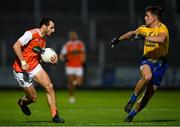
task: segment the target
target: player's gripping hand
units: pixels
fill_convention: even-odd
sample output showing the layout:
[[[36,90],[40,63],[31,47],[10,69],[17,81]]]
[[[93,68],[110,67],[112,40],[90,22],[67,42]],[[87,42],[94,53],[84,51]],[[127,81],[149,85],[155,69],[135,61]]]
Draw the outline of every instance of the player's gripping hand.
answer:
[[[51,59],[50,63],[53,64],[57,64],[58,63],[58,59],[57,55],[55,55],[52,57],[51,57],[50,61]]]
[[[38,54],[40,54],[45,51],[39,46],[35,46],[33,49],[34,52]]]
[[[24,59],[23,61],[22,59],[21,63],[21,67],[23,71],[27,71],[29,67],[29,66]]]
[[[144,42],[145,38],[145,35],[141,34],[133,34],[128,38],[132,41],[139,40],[143,40]]]
[[[111,48],[113,48],[118,44],[119,40],[119,36],[117,36],[113,38],[110,42],[110,44]]]

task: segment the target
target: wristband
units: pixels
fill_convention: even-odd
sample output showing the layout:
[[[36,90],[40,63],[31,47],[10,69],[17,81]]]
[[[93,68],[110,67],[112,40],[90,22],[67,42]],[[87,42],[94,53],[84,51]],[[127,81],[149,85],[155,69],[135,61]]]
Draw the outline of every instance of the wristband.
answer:
[[[22,62],[21,60],[21,65],[26,65],[27,64],[25,60],[23,60]]]

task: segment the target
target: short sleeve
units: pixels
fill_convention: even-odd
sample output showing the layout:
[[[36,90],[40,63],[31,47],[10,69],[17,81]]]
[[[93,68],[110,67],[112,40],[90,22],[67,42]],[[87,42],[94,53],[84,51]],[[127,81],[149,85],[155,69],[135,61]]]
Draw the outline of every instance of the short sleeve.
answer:
[[[167,36],[168,32],[166,27],[160,27],[158,31],[158,33],[165,33]]]
[[[21,36],[18,40],[21,42],[22,46],[26,45],[32,38],[32,33],[30,31],[26,31],[23,36]]]
[[[66,55],[64,54],[68,54],[67,53],[66,45],[63,45],[61,52],[61,54]]]
[[[145,32],[143,32],[145,27],[143,26],[141,26],[137,28],[136,31],[137,34],[143,34]]]
[[[82,51],[85,52],[86,51],[84,43],[82,41]]]

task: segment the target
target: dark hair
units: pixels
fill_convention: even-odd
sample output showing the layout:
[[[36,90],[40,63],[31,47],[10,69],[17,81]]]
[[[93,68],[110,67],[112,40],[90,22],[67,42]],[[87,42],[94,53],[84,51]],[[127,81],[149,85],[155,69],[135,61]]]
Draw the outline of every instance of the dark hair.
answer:
[[[158,20],[161,20],[162,14],[162,10],[163,10],[161,6],[149,6],[146,8],[146,12],[150,12],[158,18]]]
[[[74,30],[70,30],[68,33],[68,35],[73,32],[78,33]]]
[[[50,21],[52,21],[54,23],[55,22],[52,18],[45,16],[47,17],[42,17],[40,21],[39,27],[43,27],[41,26],[44,25],[48,26]]]

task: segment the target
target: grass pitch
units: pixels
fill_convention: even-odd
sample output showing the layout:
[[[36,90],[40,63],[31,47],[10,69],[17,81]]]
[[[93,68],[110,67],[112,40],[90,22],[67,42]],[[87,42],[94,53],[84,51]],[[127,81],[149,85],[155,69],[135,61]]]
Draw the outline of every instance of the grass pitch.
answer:
[[[23,95],[24,95],[23,91],[6,91],[0,90],[0,125],[3,126],[64,126],[123,126],[121,125],[130,126],[155,126],[153,125],[160,126],[180,126],[180,90],[168,91],[161,90],[156,93],[146,108],[135,117],[132,123],[124,123],[123,121],[127,114],[123,110],[125,104],[126,104],[132,93],[132,90],[96,90],[76,91],[76,98],[77,99],[75,104],[69,104],[67,91],[56,90],[56,95],[60,114],[65,120],[65,124],[57,124],[52,122],[46,100],[46,95],[44,91],[37,91],[38,97],[37,102],[29,106],[32,112],[32,115],[28,117],[23,114],[17,104],[17,100]]]

